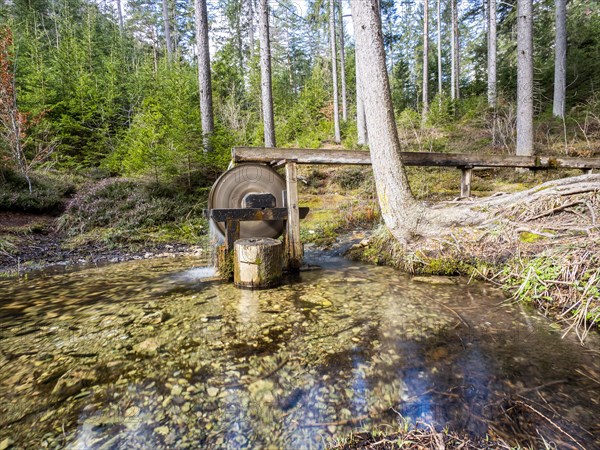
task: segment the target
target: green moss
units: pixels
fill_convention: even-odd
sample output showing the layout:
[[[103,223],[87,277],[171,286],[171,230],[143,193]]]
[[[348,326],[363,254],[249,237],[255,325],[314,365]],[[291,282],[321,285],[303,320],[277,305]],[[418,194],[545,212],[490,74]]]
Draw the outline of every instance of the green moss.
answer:
[[[0,235],[0,254],[11,255],[15,253],[18,249],[18,244],[19,240],[16,236],[10,235]]]
[[[524,231],[523,231],[519,233],[519,240],[522,242],[526,243],[530,243],[538,241],[545,239],[545,236],[530,232]]]
[[[454,258],[432,258],[424,262],[422,273],[434,275],[444,275],[448,276],[466,274],[470,266],[462,261]]]

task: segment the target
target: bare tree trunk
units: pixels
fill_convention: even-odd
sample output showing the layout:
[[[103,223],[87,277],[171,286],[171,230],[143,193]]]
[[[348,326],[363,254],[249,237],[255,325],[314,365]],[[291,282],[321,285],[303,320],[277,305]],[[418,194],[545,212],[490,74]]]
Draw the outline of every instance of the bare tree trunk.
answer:
[[[330,0],[329,5],[330,13],[329,17],[330,35],[331,56],[333,91],[333,102],[334,136],[334,142],[338,144],[341,143],[341,138],[339,118],[338,93],[337,70],[336,34],[335,31],[335,13],[334,0]]]
[[[360,73],[358,65],[358,57],[356,53],[356,47],[355,49],[355,60],[356,94],[357,134],[358,133],[357,143],[360,145],[368,145],[368,135],[366,125],[365,108],[364,110],[363,94],[362,81],[360,77]]]
[[[117,10],[119,26],[119,30],[122,36],[124,33],[124,24],[123,17],[121,0],[116,0],[117,6]]]
[[[158,34],[154,26],[153,26],[151,31],[152,35],[151,34],[152,38],[153,60],[154,72],[156,74],[158,71],[158,39],[157,34]]]
[[[564,118],[565,110],[566,80],[566,68],[567,38],[566,17],[567,13],[566,8],[566,0],[555,0],[555,5],[556,9],[555,16],[556,21],[555,52],[554,96],[553,103],[553,114],[555,117]]]
[[[460,97],[459,87],[460,81],[460,53],[459,42],[458,19],[457,0],[451,0],[451,36],[451,98],[454,100]]]
[[[356,50],[360,79],[370,81],[361,84],[364,95],[367,125],[369,135],[372,164],[378,198],[383,218],[388,229],[400,240],[406,241],[411,238],[406,234],[406,230],[414,229],[417,225],[420,207],[412,195],[400,155],[401,146],[399,141],[390,91],[379,13],[376,0],[363,0],[351,2],[356,38]]]
[[[440,96],[440,102],[441,100],[441,96],[443,91],[442,74],[442,50],[441,45],[442,47],[441,32],[441,0],[437,0],[437,52],[438,74],[438,92]]]
[[[347,103],[346,80],[346,76],[345,72],[346,68],[345,63],[345,41],[343,17],[343,5],[344,4],[340,3],[338,9],[340,26],[339,24],[340,32],[340,63],[342,98],[342,119],[344,122],[347,121]]]
[[[496,7],[496,0],[489,0],[488,15],[488,52],[487,56],[488,96],[488,104],[491,108],[495,108],[497,95],[497,77],[496,73],[497,55]]]
[[[518,0],[517,44],[517,134],[516,155],[533,155],[533,39],[532,0]]]
[[[204,152],[212,151],[211,138],[214,132],[213,104],[212,99],[212,89],[208,32],[208,17],[206,0],[195,0],[195,10],[196,32],[198,51],[198,69],[199,83],[200,105],[203,136]]]
[[[254,33],[254,0],[248,0],[248,10],[249,18],[248,16],[249,26],[249,38],[250,56],[250,60],[254,59],[255,42]]]
[[[171,2],[170,15],[172,19],[173,26],[172,33],[172,40],[174,59],[178,60],[180,56],[179,44],[180,40],[180,36],[179,29],[177,25],[177,7],[176,2]]]
[[[422,100],[423,104],[422,109],[422,114],[423,120],[425,120],[428,112],[428,58],[429,54],[428,23],[428,0],[424,0],[423,3],[424,7],[423,26],[423,61]]]
[[[261,93],[263,114],[264,132],[265,147],[276,147],[273,105],[271,71],[271,56],[269,26],[269,11],[268,0],[260,0],[259,25],[260,55],[261,77]]]
[[[170,26],[170,22],[168,10],[168,0],[162,0],[162,8],[163,22],[165,37],[167,53],[168,61],[172,61],[173,47],[171,36]]]

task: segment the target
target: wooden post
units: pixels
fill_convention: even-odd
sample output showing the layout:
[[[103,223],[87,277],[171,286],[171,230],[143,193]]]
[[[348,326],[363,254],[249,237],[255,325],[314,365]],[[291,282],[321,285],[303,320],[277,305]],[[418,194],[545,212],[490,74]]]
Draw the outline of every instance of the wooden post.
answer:
[[[270,238],[250,238],[237,240],[234,245],[234,283],[236,287],[256,289],[273,287],[281,283],[283,268],[283,245],[281,241]]]
[[[235,241],[239,239],[240,233],[240,221],[233,219],[227,219],[226,222],[226,240],[225,238],[226,251],[230,252],[233,251]]]
[[[467,198],[471,196],[471,189],[472,167],[470,166],[461,167],[461,191],[460,198]]]
[[[286,224],[286,251],[288,258],[288,270],[293,272],[299,270],[302,263],[303,251],[302,244],[300,238],[300,225],[298,201],[297,182],[297,166],[295,161],[287,161],[285,166],[286,180],[286,202],[288,210],[288,216]]]

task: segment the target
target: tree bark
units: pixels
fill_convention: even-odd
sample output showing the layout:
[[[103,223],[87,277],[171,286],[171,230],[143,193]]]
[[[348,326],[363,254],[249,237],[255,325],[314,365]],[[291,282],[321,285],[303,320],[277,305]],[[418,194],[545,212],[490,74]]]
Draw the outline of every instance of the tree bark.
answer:
[[[334,130],[334,142],[337,144],[341,143],[341,138],[339,118],[338,92],[337,71],[337,57],[336,44],[335,21],[335,11],[334,0],[330,0],[329,5],[329,17],[331,58],[333,93],[333,108]]]
[[[440,102],[441,100],[441,96],[443,91],[442,70],[442,50],[441,45],[442,47],[441,32],[441,0],[437,0],[437,52],[438,74],[438,93],[440,96]]]
[[[460,98],[459,83],[460,85],[460,55],[459,38],[458,19],[457,0],[451,0],[451,55],[451,98],[454,100]]]
[[[366,125],[365,109],[364,109],[362,81],[360,77],[360,73],[358,65],[358,57],[355,50],[355,66],[356,88],[356,93],[357,135],[357,143],[360,145],[368,145],[368,135]]]
[[[345,72],[346,68],[345,63],[345,39],[343,17],[343,6],[341,2],[338,8],[339,21],[340,23],[339,27],[340,31],[340,62],[341,84],[342,106],[342,119],[344,122],[347,121],[347,103],[346,80],[346,76]]]
[[[116,0],[117,6],[117,10],[119,26],[119,30],[122,36],[124,33],[124,24],[123,17],[121,0]]]
[[[268,0],[260,0],[259,23],[260,56],[261,76],[261,93],[263,114],[264,134],[265,147],[276,147],[272,90],[271,67],[270,33],[269,28],[269,11]]]
[[[425,120],[428,112],[428,62],[429,50],[428,27],[428,0],[424,0],[423,3],[424,7],[423,26],[423,68],[422,91],[422,114],[423,120]]]
[[[369,83],[361,83],[365,108],[373,171],[381,212],[386,225],[396,238],[405,242],[410,239],[411,230],[415,230],[419,221],[420,204],[413,197],[400,155],[401,148],[396,126],[387,71],[379,11],[376,0],[362,0],[351,3],[356,36],[356,46],[357,62],[361,80],[369,80]]]
[[[487,69],[488,87],[487,91],[488,97],[488,106],[495,109],[497,96],[497,77],[496,73],[497,63],[497,37],[496,0],[489,0],[488,15],[488,42]]]
[[[567,37],[566,18],[567,14],[566,5],[566,0],[555,0],[555,5],[556,9],[555,14],[556,33],[555,38],[555,63],[554,86],[553,113],[554,117],[564,118],[565,110],[566,82],[566,71]]]
[[[214,133],[214,125],[211,76],[210,55],[208,33],[208,17],[206,0],[195,0],[195,12],[196,32],[198,51],[198,70],[199,84],[200,104],[202,128],[203,136],[204,152],[212,151],[211,138]]]
[[[162,0],[162,11],[164,31],[168,61],[172,61],[173,49],[173,45],[171,37],[170,24],[170,20],[168,10],[168,0]]]
[[[250,60],[254,59],[255,42],[254,35],[254,0],[248,0],[248,16],[249,38]]]
[[[517,47],[517,134],[516,155],[533,155],[533,39],[532,0],[518,0]]]

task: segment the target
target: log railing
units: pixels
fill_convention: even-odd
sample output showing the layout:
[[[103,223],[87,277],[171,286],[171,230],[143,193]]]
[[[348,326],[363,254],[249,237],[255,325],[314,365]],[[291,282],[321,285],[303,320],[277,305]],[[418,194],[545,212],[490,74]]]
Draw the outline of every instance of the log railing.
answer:
[[[450,167],[458,168],[462,171],[461,182],[461,197],[469,197],[471,188],[471,177],[473,168],[480,167],[504,167],[523,168],[534,170],[555,169],[559,168],[572,169],[580,169],[587,173],[594,169],[600,169],[600,158],[585,158],[542,156],[514,156],[421,152],[401,152],[402,162],[407,166]],[[283,165],[288,161],[292,161],[298,164],[331,164],[354,165],[371,165],[370,153],[368,151],[284,148],[240,147],[235,147],[232,151],[232,158],[235,163],[248,162],[260,162],[275,165]]]

